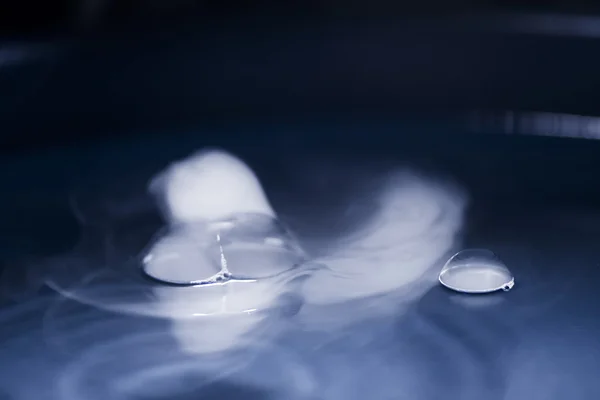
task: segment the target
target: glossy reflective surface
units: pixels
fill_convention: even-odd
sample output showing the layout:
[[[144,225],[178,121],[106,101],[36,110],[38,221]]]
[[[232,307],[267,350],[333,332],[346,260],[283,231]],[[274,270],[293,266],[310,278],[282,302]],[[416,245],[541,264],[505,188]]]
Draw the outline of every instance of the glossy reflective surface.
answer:
[[[455,291],[467,293],[487,293],[499,290],[509,291],[514,285],[514,278],[510,271],[502,261],[491,251],[484,249],[466,249],[457,253],[448,260],[442,269],[438,278],[441,284]]]
[[[600,389],[596,375],[600,361],[597,282],[600,191],[595,183],[600,165],[600,143],[540,138],[473,136],[414,127],[414,136],[402,135],[407,129],[391,123],[385,126],[312,126],[303,136],[286,138],[303,143],[292,150],[273,139],[269,147],[258,146],[260,138],[221,139],[221,145],[245,157],[261,179],[274,208],[312,258],[323,259],[348,243],[368,243],[345,254],[358,255],[371,275],[404,284],[384,293],[377,279],[361,280],[354,286],[333,284],[355,280],[358,274],[334,274],[327,289],[355,287],[370,295],[322,305],[288,298],[275,313],[243,313],[236,319],[174,318],[172,313],[204,303],[172,295],[172,287],[137,302],[139,291],[120,298],[121,304],[133,304],[142,309],[150,302],[165,305],[156,319],[111,311],[69,300],[43,288],[49,260],[69,254],[73,265],[95,271],[119,265],[138,254],[163,225],[143,199],[134,200],[143,190],[133,190],[121,207],[87,207],[106,224],[82,224],[73,216],[69,195],[75,190],[93,193],[98,204],[112,204],[120,180],[143,183],[167,163],[202,147],[204,138],[197,132],[176,137],[105,144],[77,150],[54,150],[4,162],[1,181],[10,188],[4,196],[3,292],[7,302],[0,315],[2,324],[0,357],[12,366],[0,373],[0,385],[7,396],[22,399],[133,399],[138,398],[293,399],[437,399],[445,397],[465,399],[598,398]],[[468,297],[447,290],[436,282],[445,261],[460,248],[492,248],[518,280],[513,291]],[[378,219],[369,218],[386,205],[379,191],[397,168],[409,171],[429,191],[407,186],[410,199],[446,195],[457,185],[468,198],[461,218],[432,218],[426,207],[413,207],[399,201],[399,223],[417,228],[398,231],[389,242],[377,234]],[[276,129],[248,124],[247,129],[269,133]],[[438,255],[432,243],[444,243],[448,253]],[[418,273],[398,276],[418,264]],[[71,250],[83,237],[88,245]],[[390,243],[403,251],[385,252]],[[349,133],[343,142],[333,132]],[[431,268],[421,268],[423,260],[431,260]],[[137,216],[125,209],[147,210]],[[413,250],[427,248],[428,258]],[[94,286],[99,292],[115,286]],[[442,241],[450,231],[452,241]]]

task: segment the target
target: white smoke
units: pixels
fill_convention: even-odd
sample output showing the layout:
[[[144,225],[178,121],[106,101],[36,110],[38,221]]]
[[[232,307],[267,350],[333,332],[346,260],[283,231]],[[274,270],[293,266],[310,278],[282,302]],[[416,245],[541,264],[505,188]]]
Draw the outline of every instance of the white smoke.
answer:
[[[360,193],[349,203],[368,202],[369,218],[328,243],[326,248],[314,252],[319,255],[312,264],[322,264],[323,268],[311,271],[301,290],[306,306],[301,318],[309,325],[321,324],[322,318],[354,322],[374,313],[397,310],[402,304],[390,304],[390,301],[407,304],[435,284],[439,269],[455,244],[462,222],[466,198],[456,187],[420,176],[407,170],[391,170],[372,193]],[[260,212],[275,216],[257,177],[243,162],[221,151],[200,153],[180,162],[175,163],[153,180],[151,190],[162,202],[165,214],[175,224],[223,218],[237,213]],[[175,291],[169,288],[157,289],[157,295],[170,307],[177,305],[179,316],[182,307],[211,309],[211,315],[220,315],[218,303],[244,304],[248,308],[265,310],[276,306],[278,290],[263,281],[251,285],[253,290],[223,292],[223,286],[211,288],[191,288],[199,293],[190,297],[190,292]],[[155,245],[155,252],[169,253],[170,263],[160,265],[160,275],[192,277],[207,262],[197,262],[203,257],[193,237],[180,230]],[[250,330],[256,328],[261,318],[243,318],[244,323],[227,322],[226,336],[218,329],[205,330],[204,341],[212,331],[219,350],[232,345]],[[362,299],[369,305],[364,312],[332,316],[326,312],[328,307]],[[260,270],[260,265],[252,266],[254,258],[247,257],[247,271]],[[395,299],[382,299],[375,307],[371,299],[395,294]],[[182,334],[175,329],[189,349],[191,336]],[[204,272],[205,277],[215,273],[214,265],[212,270]],[[201,299],[189,302],[201,294]],[[182,295],[181,301],[172,297]],[[219,318],[221,324],[228,319]]]
[[[149,255],[145,260],[145,271],[151,276],[167,282],[195,281],[212,278],[229,272],[225,264],[219,263],[214,250],[219,248],[220,240],[207,234],[206,222],[223,220],[238,214],[258,214],[274,216],[273,211],[254,172],[238,158],[221,151],[214,150],[199,152],[184,160],[172,164],[151,181],[149,189],[160,202],[165,216],[173,228],[150,249]],[[251,334],[264,319],[263,311],[273,308],[279,294],[279,287],[269,281],[251,280],[246,282],[232,281],[212,284],[201,287],[180,288],[160,287],[153,289],[163,315],[177,315],[188,314],[188,318],[174,318],[171,331],[186,351],[203,353],[225,351],[251,339]],[[247,253],[244,262],[249,263],[264,261]],[[196,333],[200,328],[202,335]],[[205,319],[200,323],[199,318]]]
[[[318,272],[306,285],[305,292],[307,303],[326,304],[389,293],[428,278],[425,274],[451,250],[462,222],[465,200],[461,193],[443,186],[434,181],[426,180],[408,172],[394,172],[377,193],[368,194],[375,198],[373,216],[349,234],[319,260],[330,268]]]
[[[261,213],[273,216],[273,211],[254,172],[242,161],[234,156],[222,151],[213,150],[200,152],[173,164],[153,179],[150,185],[150,190],[157,198],[162,206],[167,218],[173,223],[187,223],[199,220],[218,220],[229,216],[234,213]]]

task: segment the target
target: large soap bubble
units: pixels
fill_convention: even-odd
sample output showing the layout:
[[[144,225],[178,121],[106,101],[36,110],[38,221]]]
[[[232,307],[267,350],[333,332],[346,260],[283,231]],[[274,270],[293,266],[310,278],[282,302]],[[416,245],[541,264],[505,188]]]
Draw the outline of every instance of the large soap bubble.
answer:
[[[248,281],[277,276],[306,261],[306,256],[286,229],[274,217],[258,214],[239,214],[220,220],[173,226],[154,243],[143,259],[143,271],[150,277],[163,283],[181,285],[205,285],[223,283],[231,279],[241,281]]]

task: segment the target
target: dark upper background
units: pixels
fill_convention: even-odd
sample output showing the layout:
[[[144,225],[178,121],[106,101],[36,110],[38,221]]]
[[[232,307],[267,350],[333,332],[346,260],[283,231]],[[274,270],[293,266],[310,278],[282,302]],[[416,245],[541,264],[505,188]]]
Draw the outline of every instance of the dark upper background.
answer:
[[[52,1],[26,0],[18,2],[3,2],[0,15],[0,27],[3,34],[45,34],[60,32],[76,32],[85,29],[110,29],[118,25],[131,25],[135,23],[153,21],[164,25],[168,19],[172,22],[183,19],[192,19],[199,23],[204,23],[218,19],[222,22],[235,17],[263,16],[270,15],[291,18],[303,17],[308,19],[325,18],[335,16],[366,16],[389,15],[402,16],[419,14],[424,15],[481,11],[522,11],[572,13],[585,14],[598,12],[600,7],[593,2],[577,0],[573,1],[557,0],[454,0],[450,1],[426,0],[408,2],[350,0],[297,0],[285,2],[274,0],[221,0],[56,0]]]
[[[5,152],[133,133],[146,134],[203,125],[214,127],[227,123],[254,120],[294,123],[315,119],[390,118],[447,116],[474,109],[541,111],[599,115],[600,91],[595,89],[600,63],[600,21],[568,18],[595,15],[600,7],[579,2],[549,1],[424,0],[415,2],[312,0],[287,2],[267,0],[251,1],[135,0],[25,1],[0,4],[0,148]],[[514,20],[514,14],[546,16],[541,20]]]

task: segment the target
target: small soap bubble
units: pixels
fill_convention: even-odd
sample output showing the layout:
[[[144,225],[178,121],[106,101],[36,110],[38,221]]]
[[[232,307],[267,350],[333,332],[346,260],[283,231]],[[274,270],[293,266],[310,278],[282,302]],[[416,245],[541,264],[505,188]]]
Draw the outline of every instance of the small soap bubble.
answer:
[[[508,291],[514,286],[514,278],[512,274],[505,264],[492,251],[484,249],[467,249],[457,253],[448,260],[442,269],[439,275],[439,280],[442,285],[452,290],[465,293],[488,293],[501,290]]]

